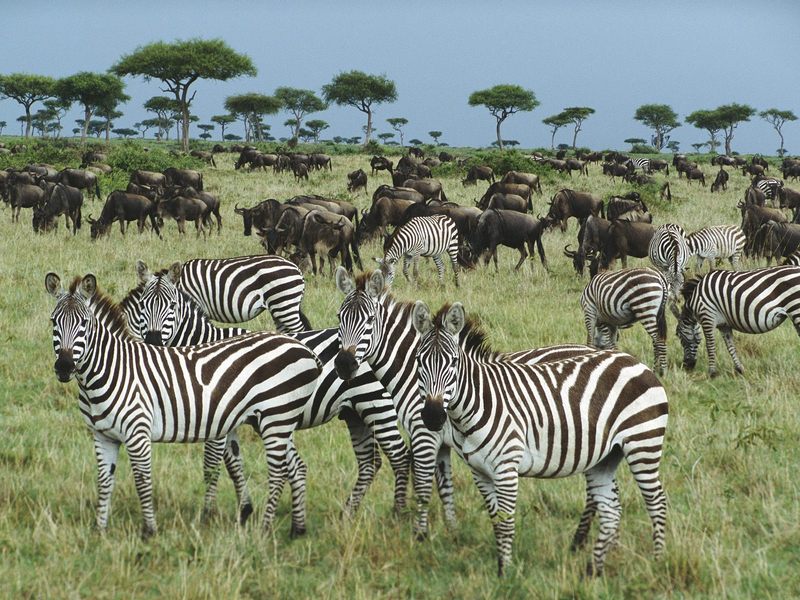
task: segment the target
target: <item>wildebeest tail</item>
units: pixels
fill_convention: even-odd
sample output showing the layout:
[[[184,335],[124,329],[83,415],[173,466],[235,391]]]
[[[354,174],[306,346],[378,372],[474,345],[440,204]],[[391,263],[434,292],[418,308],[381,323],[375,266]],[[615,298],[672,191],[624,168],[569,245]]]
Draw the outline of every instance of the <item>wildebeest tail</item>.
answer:
[[[101,192],[98,178],[95,178],[95,195],[96,199],[101,197]]]
[[[350,243],[351,245],[352,254],[359,269],[363,271],[363,266],[362,261],[360,255],[359,246],[355,235],[353,235]]]
[[[530,190],[528,195],[527,202],[527,210],[532,213],[533,212],[532,197],[532,190]]]
[[[199,172],[198,186],[198,190],[196,191],[203,191],[204,186],[203,185],[203,176],[202,172],[200,174]]]
[[[444,202],[448,202],[448,200],[446,196],[443,187],[440,192],[441,201]]]
[[[82,219],[81,208],[79,205],[73,217],[76,229],[80,229],[82,224]]]
[[[599,209],[601,217],[604,219],[606,218],[605,207],[604,201],[601,200],[599,204]]]

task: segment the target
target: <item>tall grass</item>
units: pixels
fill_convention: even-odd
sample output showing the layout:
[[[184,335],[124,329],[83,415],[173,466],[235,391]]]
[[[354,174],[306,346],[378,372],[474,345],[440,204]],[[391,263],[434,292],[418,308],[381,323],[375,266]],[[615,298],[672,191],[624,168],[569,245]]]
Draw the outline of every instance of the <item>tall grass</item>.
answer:
[[[338,597],[549,598],[578,597],[797,597],[800,593],[800,486],[794,472],[800,464],[796,333],[787,326],[762,336],[734,336],[747,373],[735,378],[729,356],[721,349],[720,378],[708,380],[703,349],[695,373],[680,370],[681,353],[670,315],[669,368],[663,380],[672,406],[663,464],[663,483],[669,499],[667,551],[661,562],[651,560],[650,524],[636,486],[624,468],[619,469],[623,511],[619,546],[610,554],[605,577],[592,581],[581,577],[589,553],[571,554],[567,549],[584,502],[583,480],[521,481],[513,567],[502,581],[495,577],[494,535],[466,466],[454,458],[458,527],[445,528],[438,499],[433,501],[431,538],[421,544],[413,539],[410,514],[392,516],[392,478],[387,466],[381,470],[358,515],[346,520],[340,513],[356,470],[345,427],[339,421],[296,435],[299,451],[308,464],[308,535],[289,540],[289,497],[284,495],[273,532],[261,532],[258,511],[247,528],[236,527],[233,487],[225,480],[221,483],[218,518],[205,526],[199,520],[203,486],[199,445],[155,445],[154,485],[159,535],[145,543],[138,538],[140,512],[128,461],[120,460],[109,529],[103,536],[93,530],[96,470],[91,437],[77,410],[75,383],[64,385],[55,380],[49,314],[53,305],[42,284],[47,271],[55,271],[67,278],[93,271],[102,289],[120,299],[136,282],[134,262],[139,257],[154,269],[197,256],[220,257],[262,252],[256,238],[244,238],[234,204],[251,205],[266,197],[285,198],[303,191],[345,198],[346,172],[368,165],[368,155],[335,156],[333,172],[312,172],[310,183],[298,188],[290,174],[235,172],[230,154],[204,175],[206,187],[223,200],[224,233],[205,239],[179,235],[174,223],[167,224],[163,242],[148,234],[121,236],[116,225],[107,239],[90,243],[87,227],[72,238],[62,224],[54,235],[34,236],[27,212],[21,224],[12,226],[8,209],[0,213],[0,340],[0,597],[79,598],[159,597],[180,598]],[[434,266],[423,264],[418,284],[397,280],[394,293],[403,300],[423,299],[432,306],[457,299],[482,319],[497,349],[515,349],[586,340],[578,298],[586,281],[576,277],[560,250],[577,235],[574,222],[566,233],[549,232],[544,240],[552,271],[545,272],[537,260],[513,273],[517,252],[502,249],[500,273],[482,267],[461,277],[462,287],[437,288]],[[677,222],[692,230],[708,224],[738,223],[737,203],[748,181],[734,171],[728,193],[715,194],[670,175],[673,203],[645,197],[658,222]],[[304,310],[316,327],[335,326],[340,297],[327,272],[308,277]],[[629,189],[602,176],[594,165],[590,176],[545,180],[543,197],[534,197],[534,212],[546,213],[546,200],[564,186],[604,195]],[[244,436],[245,464],[258,509],[264,507],[267,469],[259,440],[247,431]],[[620,348],[651,364],[652,342],[640,326],[622,332]],[[456,173],[442,178],[449,199],[471,205],[482,190],[462,187]],[[365,261],[380,254],[377,242],[362,250]],[[262,316],[247,326],[270,329],[272,321]],[[370,191],[389,177],[370,178]],[[363,193],[353,199],[364,208],[369,202]],[[83,211],[99,213],[100,201]]]

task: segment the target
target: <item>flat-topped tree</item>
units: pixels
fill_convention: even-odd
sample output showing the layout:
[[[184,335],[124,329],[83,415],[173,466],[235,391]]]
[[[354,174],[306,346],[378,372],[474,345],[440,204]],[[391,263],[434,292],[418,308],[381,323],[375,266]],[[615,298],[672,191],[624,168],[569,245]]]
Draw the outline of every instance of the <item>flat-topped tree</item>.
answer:
[[[508,116],[521,111],[527,112],[535,109],[539,104],[533,91],[524,89],[520,86],[511,84],[502,84],[474,92],[469,97],[468,102],[469,106],[485,106],[496,119],[496,132],[498,147],[503,150],[503,141],[501,135],[501,124]]]
[[[322,131],[329,128],[329,124],[325,121],[320,119],[313,119],[315,120],[310,120],[305,123],[306,127],[311,131],[313,139],[315,143],[319,141],[319,137]]]
[[[435,130],[427,132],[429,133],[427,134],[434,140],[434,144],[437,145],[439,144],[439,138],[443,135],[442,131]]]
[[[595,113],[595,109],[588,107],[568,107],[563,110],[561,114],[568,122],[573,124],[574,128],[572,147],[573,151],[576,149],[577,136],[582,127],[583,122],[591,115]]]
[[[719,106],[714,112],[717,114],[724,135],[725,151],[727,155],[731,155],[731,144],[734,132],[739,123],[747,121],[756,113],[755,109],[747,105],[743,105],[735,103]]]
[[[125,84],[120,78],[112,74],[104,73],[97,73],[84,71],[58,80],[55,85],[55,92],[58,98],[66,101],[79,103],[83,107],[84,117],[84,126],[81,132],[81,141],[84,142],[87,134],[87,127],[93,116],[102,106],[115,99],[118,103],[129,98],[124,92]]]
[[[759,116],[766,121],[771,124],[778,134],[780,139],[780,147],[778,151],[779,156],[783,156],[785,152],[784,147],[784,137],[781,130],[786,121],[793,121],[797,120],[797,116],[790,110],[781,110],[774,108],[773,108],[760,112]]]
[[[395,131],[399,134],[400,138],[400,145],[404,147],[404,138],[403,127],[409,122],[408,119],[401,117],[397,117],[393,118],[385,119]]]
[[[677,115],[670,106],[663,104],[648,104],[638,107],[633,118],[639,121],[654,131],[653,141],[652,145],[659,151],[665,146],[668,140],[667,134],[680,125]]]
[[[370,75],[357,70],[337,74],[330,83],[323,86],[323,96],[326,102],[341,105],[351,106],[368,115],[365,130],[364,146],[370,141],[370,135],[374,130],[372,125],[373,105],[397,101],[397,92],[395,83],[384,76]]]
[[[716,138],[717,134],[723,129],[723,124],[718,113],[713,110],[697,110],[685,117],[686,122],[691,124],[698,129],[704,129],[709,133],[710,139],[708,144],[711,152],[715,152],[719,143]]]
[[[110,70],[118,76],[143,76],[146,80],[157,79],[163,82],[167,88],[161,91],[172,93],[180,106],[182,117],[182,141],[184,150],[188,150],[189,136],[189,107],[196,94],[196,90],[190,93],[191,86],[199,79],[209,79],[224,81],[243,75],[255,76],[257,71],[250,58],[246,55],[237,53],[221,39],[192,39],[184,41],[180,40],[172,43],[156,42],[140,47],[131,54],[123,56]]]
[[[300,89],[288,87],[279,87],[274,91],[274,96],[281,104],[281,108],[291,113],[294,118],[287,121],[288,124],[291,120],[292,134],[294,138],[299,137],[299,131],[301,124],[303,118],[312,113],[321,111],[327,109],[327,104],[321,99],[311,90]]]
[[[548,126],[551,132],[551,150],[555,150],[554,139],[555,135],[560,128],[565,126],[571,122],[562,113],[558,113],[542,120],[542,123]]]
[[[7,75],[0,75],[0,98],[6,98],[13,99],[25,108],[25,137],[29,137],[31,132],[31,108],[34,103],[55,97],[55,80],[50,77],[25,73],[14,73]]]
[[[278,113],[282,105],[276,97],[255,93],[247,93],[227,97],[224,104],[226,110],[235,115],[239,115],[243,119],[245,126],[246,142],[252,138],[259,141],[263,140],[263,128],[262,119],[265,115]]]
[[[210,120],[215,123],[219,125],[221,130],[220,133],[221,139],[225,140],[225,130],[228,125],[233,123],[236,121],[236,117],[234,115],[227,114],[223,115],[216,115],[212,116]]]

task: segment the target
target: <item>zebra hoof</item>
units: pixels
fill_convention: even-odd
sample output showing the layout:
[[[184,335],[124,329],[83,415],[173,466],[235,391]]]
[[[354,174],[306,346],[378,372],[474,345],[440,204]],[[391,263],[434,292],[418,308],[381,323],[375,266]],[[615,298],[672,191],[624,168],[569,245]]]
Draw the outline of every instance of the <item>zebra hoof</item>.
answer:
[[[423,542],[427,540],[428,536],[428,531],[426,530],[417,530],[415,534],[415,538],[417,542]]]
[[[293,523],[291,527],[290,534],[290,538],[294,539],[302,536],[306,534],[306,529],[305,525],[297,525]]]
[[[141,535],[142,541],[146,541],[156,535],[157,531],[156,527],[146,524],[142,526]]]
[[[239,519],[239,525],[244,526],[248,519],[253,512],[253,507],[252,503],[248,502],[242,506],[240,510]]]

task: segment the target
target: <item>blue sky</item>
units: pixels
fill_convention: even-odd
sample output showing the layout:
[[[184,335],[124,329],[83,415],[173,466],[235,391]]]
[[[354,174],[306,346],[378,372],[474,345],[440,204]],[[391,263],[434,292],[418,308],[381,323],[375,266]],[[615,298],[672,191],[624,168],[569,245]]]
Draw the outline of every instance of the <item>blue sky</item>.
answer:
[[[24,71],[59,77],[83,70],[105,71],[123,55],[151,41],[219,37],[254,60],[259,75],[222,82],[199,81],[192,111],[204,122],[222,112],[225,96],[250,91],[269,94],[281,85],[318,90],[339,72],[356,69],[389,77],[397,83],[398,101],[376,108],[375,126],[378,132],[391,131],[385,118],[407,117],[406,137],[430,141],[427,131],[440,130],[449,145],[486,146],[494,139],[494,120],[486,109],[467,106],[469,93],[500,83],[514,83],[534,91],[541,104],[532,112],[513,115],[503,125],[503,138],[519,140],[524,147],[549,146],[549,130],[541,121],[569,106],[590,106],[596,110],[579,135],[578,144],[595,148],[627,148],[622,140],[631,137],[649,138],[649,130],[632,118],[637,107],[648,102],[670,104],[682,120],[689,112],[732,102],[748,104],[757,109],[785,108],[800,116],[800,80],[794,64],[800,53],[800,2],[742,1],[601,2],[447,1],[295,1],[100,2],[79,0],[68,2],[15,2],[4,7],[4,31],[0,41],[3,73]],[[779,142],[773,128],[757,116],[737,128],[733,150],[774,154]],[[132,96],[116,126],[128,127],[147,116],[141,105],[151,96],[161,94],[158,82],[126,77],[127,93]],[[365,117],[353,108],[332,107],[314,116],[332,124],[324,135],[359,136]],[[687,125],[672,132],[684,151],[706,139],[705,133]],[[14,130],[22,108],[12,100],[1,100],[0,117]],[[788,151],[800,154],[800,120],[783,127]],[[286,113],[268,117],[274,136],[286,136]],[[571,142],[571,131],[560,129],[555,142]],[[79,114],[75,109],[67,117],[68,131]]]

